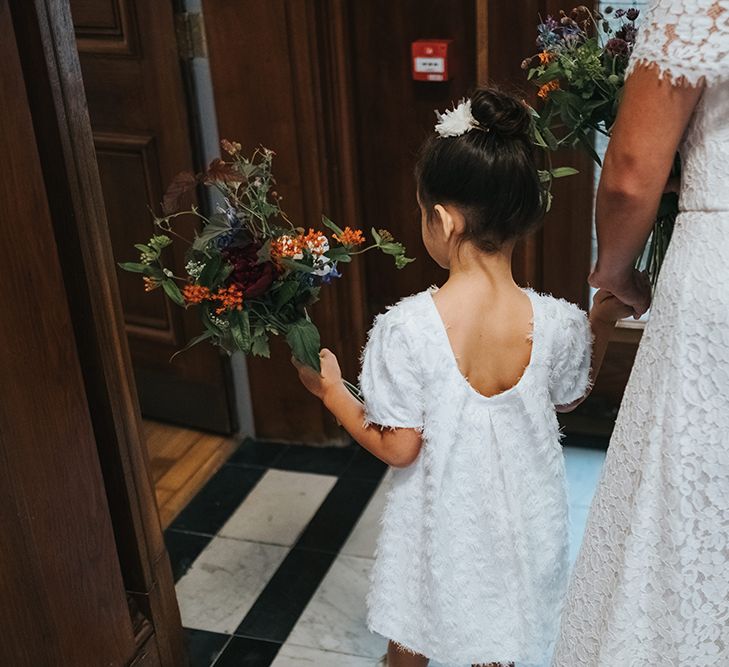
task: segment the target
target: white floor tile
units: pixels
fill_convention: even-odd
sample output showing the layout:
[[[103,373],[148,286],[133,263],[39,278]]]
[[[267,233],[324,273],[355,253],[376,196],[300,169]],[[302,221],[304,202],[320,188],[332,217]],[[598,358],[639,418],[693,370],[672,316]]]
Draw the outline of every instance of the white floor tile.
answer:
[[[356,525],[352,533],[342,549],[341,554],[357,556],[368,558],[373,558],[377,539],[380,532],[380,519],[384,510],[387,492],[390,487],[388,473],[379,486]]]
[[[289,551],[283,547],[215,537],[195,561],[190,569],[177,583],[176,588],[183,626],[190,628],[222,633],[233,633]]]
[[[372,560],[353,556],[340,555],[335,561],[297,623],[288,640],[292,644],[316,649],[372,658],[379,658],[386,650],[386,640],[378,635],[369,632],[366,626],[366,597]]]
[[[377,660],[370,657],[355,656],[294,645],[287,642],[279,652],[271,667],[375,667]]]
[[[218,535],[229,538],[287,546],[292,546],[311,519],[338,479],[333,476],[275,470],[269,470],[259,482],[222,528]]]

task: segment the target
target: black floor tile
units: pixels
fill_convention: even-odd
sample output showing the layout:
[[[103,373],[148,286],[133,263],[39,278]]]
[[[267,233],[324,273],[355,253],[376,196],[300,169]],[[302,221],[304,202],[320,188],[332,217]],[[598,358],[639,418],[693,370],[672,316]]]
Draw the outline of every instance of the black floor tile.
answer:
[[[276,643],[242,637],[233,637],[215,663],[215,667],[268,667],[273,661],[280,648],[280,644]]]
[[[165,531],[164,538],[170,559],[175,582],[179,580],[187,571],[195,559],[209,543],[211,538],[208,536],[192,534],[170,530]]]
[[[271,467],[289,446],[284,444],[279,443],[255,440],[251,438],[247,438],[228,460],[228,464],[261,467]]]
[[[352,460],[356,452],[355,446],[339,447],[315,447],[303,445],[291,445],[276,462],[273,467],[286,470],[311,473],[334,475],[340,475]]]
[[[354,456],[341,476],[350,478],[352,477],[364,479],[381,480],[387,469],[387,465],[362,447],[357,446],[357,450]]]
[[[332,554],[303,550],[295,548],[291,550],[239,626],[234,634],[260,638],[283,643],[286,639],[329,568],[336,555]]]
[[[246,468],[225,465],[217,472],[181,513],[171,526],[172,529],[183,530],[215,535],[222,526],[264,474],[264,469]]]
[[[325,499],[295,545],[302,548],[320,550],[336,554],[341,549],[363,511],[377,488],[377,481],[342,477],[337,482]]]
[[[190,667],[210,667],[221,652],[231,637],[228,635],[193,629],[185,629],[188,652],[190,659]]]

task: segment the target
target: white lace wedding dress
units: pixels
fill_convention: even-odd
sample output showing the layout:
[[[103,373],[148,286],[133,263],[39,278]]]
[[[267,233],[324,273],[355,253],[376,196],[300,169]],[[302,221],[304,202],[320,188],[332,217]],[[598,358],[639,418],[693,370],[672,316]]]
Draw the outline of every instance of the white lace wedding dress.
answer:
[[[658,284],[650,316],[628,384],[571,583],[553,664],[559,667],[687,666],[729,665],[729,0],[654,0],[641,29],[633,61],[655,65],[661,76],[706,86],[680,148],[683,163],[680,214]]]

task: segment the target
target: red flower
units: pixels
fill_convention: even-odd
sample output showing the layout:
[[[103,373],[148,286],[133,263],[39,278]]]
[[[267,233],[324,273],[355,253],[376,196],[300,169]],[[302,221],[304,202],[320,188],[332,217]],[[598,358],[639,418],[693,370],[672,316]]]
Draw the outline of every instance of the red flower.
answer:
[[[243,247],[234,247],[226,249],[223,253],[224,259],[234,265],[228,283],[237,285],[243,292],[246,298],[253,298],[263,295],[270,286],[277,276],[276,266],[270,261],[259,262],[257,254],[260,247],[255,242]]]

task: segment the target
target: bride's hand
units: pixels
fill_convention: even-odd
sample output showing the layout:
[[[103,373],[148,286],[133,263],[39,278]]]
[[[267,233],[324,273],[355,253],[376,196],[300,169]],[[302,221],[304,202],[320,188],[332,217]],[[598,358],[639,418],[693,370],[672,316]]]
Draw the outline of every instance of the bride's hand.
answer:
[[[602,274],[597,270],[590,275],[588,282],[592,287],[605,289],[610,292],[627,306],[631,308],[635,319],[639,319],[650,307],[651,299],[651,288],[647,273],[632,269],[622,276],[608,277]]]

